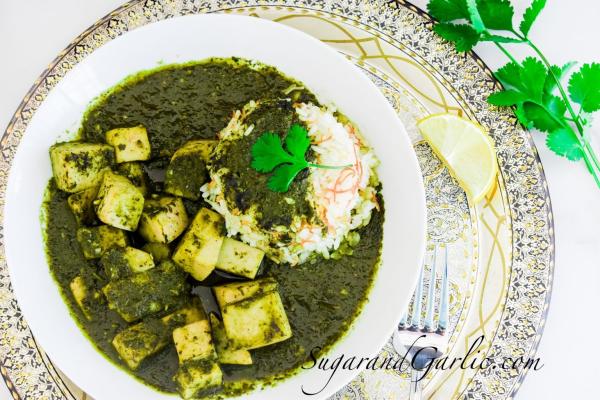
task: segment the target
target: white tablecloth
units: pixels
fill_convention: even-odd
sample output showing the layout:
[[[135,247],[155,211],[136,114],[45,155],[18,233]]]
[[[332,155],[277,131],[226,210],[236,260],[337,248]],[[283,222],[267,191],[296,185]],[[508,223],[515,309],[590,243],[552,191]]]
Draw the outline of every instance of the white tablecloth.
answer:
[[[596,187],[582,164],[575,164],[555,156],[545,148],[542,134],[534,134],[548,179],[554,209],[556,233],[556,267],[553,298],[547,325],[538,354],[543,359],[544,369],[529,374],[518,395],[519,400],[545,400],[578,398],[587,399],[597,398],[600,378],[600,349],[592,339],[600,330],[600,318],[596,315],[600,304],[600,207],[600,189]],[[28,0],[22,1],[1,0],[0,5],[0,122],[0,129],[4,129],[23,96],[42,70],[72,39],[97,20],[121,4],[122,0]],[[534,28],[532,36],[553,62],[562,63],[572,60],[584,62],[600,61],[600,2],[593,0],[551,0]],[[475,50],[493,69],[501,66],[506,60],[492,45],[481,45]],[[529,4],[529,0],[516,0],[517,15]],[[0,382],[0,400],[7,400],[11,398],[5,387]],[[600,143],[600,122],[591,135]],[[427,0],[415,0],[415,4],[424,8]],[[515,49],[517,54],[524,54],[522,49]],[[578,333],[578,327],[586,330]]]

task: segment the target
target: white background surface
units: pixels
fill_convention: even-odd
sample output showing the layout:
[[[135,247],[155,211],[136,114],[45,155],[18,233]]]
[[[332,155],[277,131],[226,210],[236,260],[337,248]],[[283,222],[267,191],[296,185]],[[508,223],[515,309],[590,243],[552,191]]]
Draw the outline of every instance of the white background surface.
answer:
[[[535,137],[548,180],[554,209],[556,236],[556,265],[553,297],[547,325],[538,354],[544,364],[544,368],[528,375],[516,398],[526,400],[546,400],[580,398],[589,399],[598,397],[598,381],[600,377],[600,348],[594,338],[600,330],[598,311],[600,304],[600,192],[582,164],[575,164],[555,156],[545,148],[542,135],[536,132]],[[122,0],[0,0],[0,131],[4,130],[20,101],[39,74],[69,42],[98,19],[120,5]],[[559,64],[573,60],[584,62],[600,61],[600,2],[593,0],[548,0],[548,4],[532,33],[532,38],[553,62]],[[494,69],[506,63],[504,57],[492,46],[482,45],[476,48],[477,53]],[[513,0],[518,16],[530,1]],[[596,143],[600,142],[600,121],[591,131]],[[11,399],[4,385],[0,384],[0,400]],[[416,5],[424,8],[428,0],[413,0]]]

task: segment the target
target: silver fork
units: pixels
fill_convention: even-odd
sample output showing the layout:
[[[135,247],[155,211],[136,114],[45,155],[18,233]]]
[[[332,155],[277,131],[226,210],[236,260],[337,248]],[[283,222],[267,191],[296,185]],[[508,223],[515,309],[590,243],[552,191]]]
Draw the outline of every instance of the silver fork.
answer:
[[[448,250],[447,245],[439,246],[435,244],[429,275],[429,286],[425,295],[425,265],[422,266],[412,302],[412,307],[408,307],[403,316],[393,337],[393,345],[398,354],[406,354],[406,361],[410,363],[411,369],[411,380],[409,396],[409,400],[422,400],[422,380],[427,370],[428,363],[442,356],[447,351],[448,339],[446,333],[448,325],[449,313],[448,268]],[[441,247],[442,259],[440,287],[439,296],[436,291],[437,275],[437,259],[438,247]],[[423,317],[423,307],[425,307],[425,312]]]

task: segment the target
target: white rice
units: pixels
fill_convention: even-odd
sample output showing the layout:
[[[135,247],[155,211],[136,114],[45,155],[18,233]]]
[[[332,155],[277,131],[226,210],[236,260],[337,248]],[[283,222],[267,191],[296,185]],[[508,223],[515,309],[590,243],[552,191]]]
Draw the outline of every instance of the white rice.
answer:
[[[327,257],[340,246],[349,232],[368,224],[373,209],[377,207],[376,188],[378,182],[375,170],[378,160],[351,123],[342,123],[336,119],[333,109],[317,106],[311,103],[301,103],[293,105],[298,118],[306,125],[311,142],[311,147],[316,157],[315,163],[330,166],[352,165],[343,169],[333,169],[311,168],[309,177],[312,189],[307,196],[318,217],[316,222],[308,222],[300,216],[295,216],[290,226],[276,226],[267,231],[257,224],[255,205],[242,214],[238,209],[230,210],[224,196],[222,177],[228,171],[222,170],[215,171],[210,170],[211,181],[202,187],[203,197],[219,213],[224,216],[229,237],[239,235],[240,239],[251,246],[259,248],[276,262],[285,262],[293,265],[305,262],[312,254],[320,254]],[[257,102],[251,102],[240,111],[236,112],[227,127],[219,133],[220,140],[234,140],[250,133],[253,127],[244,125],[244,118],[257,107]],[[279,240],[281,235],[286,233],[291,237],[291,242],[285,243]],[[285,201],[294,201],[290,197]]]

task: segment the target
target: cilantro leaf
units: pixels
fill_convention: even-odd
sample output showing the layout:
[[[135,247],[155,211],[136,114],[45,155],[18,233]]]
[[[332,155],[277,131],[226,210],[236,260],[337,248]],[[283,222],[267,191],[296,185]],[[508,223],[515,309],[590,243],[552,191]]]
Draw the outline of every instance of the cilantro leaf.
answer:
[[[503,85],[508,86],[512,86],[518,88],[522,88],[520,77],[521,66],[514,62],[509,62],[498,70],[496,71],[495,76]]]
[[[251,167],[260,172],[270,172],[278,165],[282,163],[289,163],[294,162],[294,158],[292,157],[283,149],[280,138],[277,134],[271,132],[267,132],[259,137],[251,149],[252,158]]]
[[[523,15],[523,19],[522,20],[519,28],[522,34],[527,37],[532,26],[535,21],[546,4],[546,0],[533,0],[529,8],[526,9]]]
[[[545,132],[550,132],[563,127],[561,123],[557,121],[554,115],[541,105],[533,102],[524,102],[523,105],[523,109],[524,115],[533,127]]]
[[[490,29],[497,30],[503,30],[510,31],[513,27],[512,21],[514,14],[514,9],[509,0],[478,0],[477,3],[479,14],[485,26]]]
[[[545,81],[544,89],[544,93],[548,94],[552,94],[557,88],[557,82],[554,77],[555,76],[560,81],[563,77],[570,69],[576,63],[572,62],[568,62],[561,67],[554,65],[551,66],[547,74]]]
[[[542,97],[545,81],[547,73],[547,69],[541,61],[533,57],[527,57],[522,63],[522,67],[520,75],[520,79],[524,90],[531,98],[540,101]]]
[[[512,106],[527,100],[527,96],[519,91],[509,89],[491,94],[488,98],[488,103],[498,106]]]
[[[342,169],[352,165],[330,166],[310,163],[306,161],[306,153],[310,145],[310,140],[307,130],[300,125],[295,124],[290,127],[287,133],[285,140],[287,151],[283,148],[280,137],[276,134],[271,132],[266,132],[261,135],[254,144],[251,149],[252,160],[251,167],[257,171],[263,173],[273,172],[267,183],[268,188],[273,191],[282,193],[287,191],[297,174],[306,168]]]
[[[307,132],[305,128],[298,124],[293,124],[290,128],[285,139],[285,144],[287,149],[295,158],[304,160],[305,154],[308,149],[310,145],[310,140],[308,136]]]
[[[468,52],[476,45],[479,40],[479,34],[474,28],[469,25],[463,24],[439,23],[434,26],[434,31],[447,40],[454,43],[458,52]]]
[[[548,94],[544,96],[544,100],[543,101],[544,105],[549,112],[555,117],[559,120],[563,118],[565,113],[567,109],[566,105],[560,97]]]
[[[520,65],[514,62],[510,62],[501,68],[496,73],[496,77],[506,86],[511,86],[525,94],[527,98],[536,102],[541,102],[547,75],[547,69],[541,61],[533,57],[527,57]]]
[[[562,128],[553,131],[548,134],[546,141],[547,146],[555,153],[561,156],[563,156],[573,161],[578,161],[584,157],[584,152],[575,133],[569,128]]]
[[[428,4],[428,12],[439,21],[446,22],[463,19],[469,20],[469,13],[467,7],[466,0],[431,0]]]
[[[274,172],[271,176],[268,181],[267,186],[272,191],[280,193],[284,193],[288,191],[291,184],[299,172],[306,168],[306,165],[298,164],[283,164],[276,168]]]
[[[515,110],[515,114],[518,120],[526,129],[530,129],[533,128],[533,124],[526,114],[524,107],[524,103],[519,103],[516,108]]]
[[[584,64],[578,72],[573,74],[570,79],[568,88],[571,99],[582,106],[583,111],[588,112],[593,112],[600,109],[600,63],[593,63],[591,64]]]
[[[520,33],[516,32],[513,26],[514,10],[510,0],[429,0],[428,8],[431,14],[441,22],[434,26],[434,30],[445,39],[453,43],[458,52],[468,52],[479,42],[493,42],[511,60],[494,74],[506,89],[488,96],[487,103],[498,106],[513,106],[519,122],[528,129],[536,128],[548,133],[546,144],[554,153],[575,161],[583,158],[596,183],[600,188],[600,162],[585,140],[585,129],[588,125],[590,114],[600,110],[600,63],[584,64],[569,80],[567,97],[563,80],[574,63],[568,63],[562,66],[551,65],[537,47],[528,38],[533,25],[539,17],[548,0],[529,0],[529,6],[523,14],[518,28]],[[519,63],[503,43],[521,43],[527,45],[538,57],[528,57]],[[573,110],[575,103],[580,105],[578,112]]]
[[[566,109],[566,104],[562,99],[545,91],[549,72],[541,61],[532,57],[528,57],[520,64],[510,62],[496,72],[496,76],[508,89],[488,96],[488,102],[498,106],[517,106],[515,112],[520,122],[528,129],[534,127],[542,131],[550,132],[565,126],[564,116]]]

